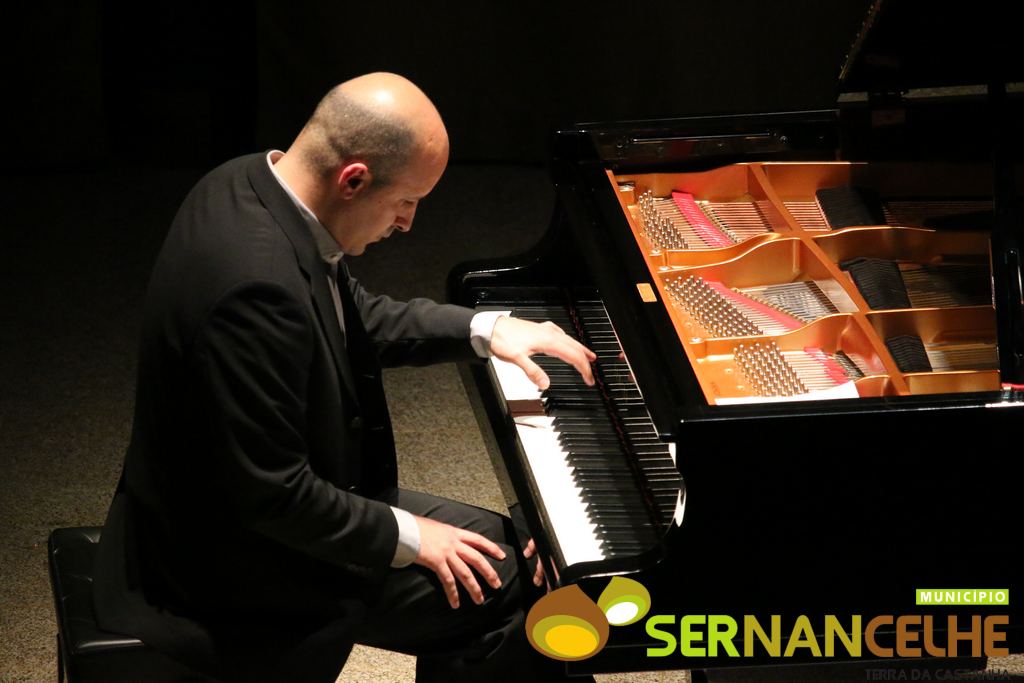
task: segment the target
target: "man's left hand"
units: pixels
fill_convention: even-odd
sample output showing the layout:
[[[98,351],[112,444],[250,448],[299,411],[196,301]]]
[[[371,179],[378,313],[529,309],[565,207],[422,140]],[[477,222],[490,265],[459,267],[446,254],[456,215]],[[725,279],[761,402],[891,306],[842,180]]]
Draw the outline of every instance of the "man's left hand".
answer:
[[[563,331],[559,326],[552,322],[537,323],[511,317],[501,317],[495,322],[490,343],[490,350],[495,357],[518,365],[541,390],[548,389],[550,381],[546,373],[530,359],[531,355],[543,353],[558,358],[575,367],[587,385],[594,385],[593,373],[590,364],[596,360],[595,354]]]
[[[544,568],[539,556],[538,555],[536,562],[536,568],[532,580],[535,586],[539,587],[543,585],[545,581]],[[536,548],[534,540],[531,538],[523,552],[523,556],[528,560],[536,554]]]

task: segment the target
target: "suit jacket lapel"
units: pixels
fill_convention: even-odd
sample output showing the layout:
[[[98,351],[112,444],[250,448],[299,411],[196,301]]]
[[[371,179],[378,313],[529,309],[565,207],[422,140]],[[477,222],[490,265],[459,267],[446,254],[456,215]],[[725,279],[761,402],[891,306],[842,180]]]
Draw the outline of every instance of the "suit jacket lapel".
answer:
[[[268,166],[265,153],[255,154],[248,166],[249,180],[260,199],[285,233],[295,250],[300,267],[310,284],[315,308],[322,329],[327,339],[340,377],[350,397],[358,408],[359,404],[358,394],[346,351],[345,339],[341,330],[328,284],[329,270],[319,253],[309,228],[298,209],[276,179]],[[339,283],[339,290],[343,287],[347,288],[347,283]]]

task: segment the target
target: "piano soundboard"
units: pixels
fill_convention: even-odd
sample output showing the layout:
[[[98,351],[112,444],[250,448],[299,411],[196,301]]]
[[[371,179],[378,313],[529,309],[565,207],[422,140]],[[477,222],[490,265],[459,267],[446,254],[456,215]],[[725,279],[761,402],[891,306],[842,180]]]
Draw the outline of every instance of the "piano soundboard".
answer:
[[[812,163],[772,162],[733,165],[698,173],[607,174],[650,271],[651,281],[636,286],[651,288],[668,309],[681,344],[710,405],[988,391],[1000,389],[987,224],[992,201],[973,197],[903,196],[899,172],[876,173],[872,165],[841,162]]]

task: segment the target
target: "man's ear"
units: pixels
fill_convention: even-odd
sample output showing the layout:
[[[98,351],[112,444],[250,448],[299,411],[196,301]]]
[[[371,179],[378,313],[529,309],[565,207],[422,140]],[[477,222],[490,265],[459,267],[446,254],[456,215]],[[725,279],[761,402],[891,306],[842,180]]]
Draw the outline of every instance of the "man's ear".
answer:
[[[372,174],[366,164],[361,162],[354,162],[348,164],[341,168],[336,177],[336,186],[343,199],[351,199],[367,188],[371,183],[373,178]]]

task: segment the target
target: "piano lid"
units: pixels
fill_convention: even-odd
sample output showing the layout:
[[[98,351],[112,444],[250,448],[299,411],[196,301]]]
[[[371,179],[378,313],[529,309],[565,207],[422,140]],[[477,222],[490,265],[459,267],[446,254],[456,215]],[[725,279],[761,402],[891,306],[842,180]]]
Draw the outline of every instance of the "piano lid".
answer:
[[[961,86],[1024,81],[1024,53],[1011,32],[1019,30],[1024,12],[1020,3],[1002,3],[984,0],[949,5],[921,0],[873,0],[861,29],[856,36],[839,76],[839,92],[900,93],[910,89]]]

